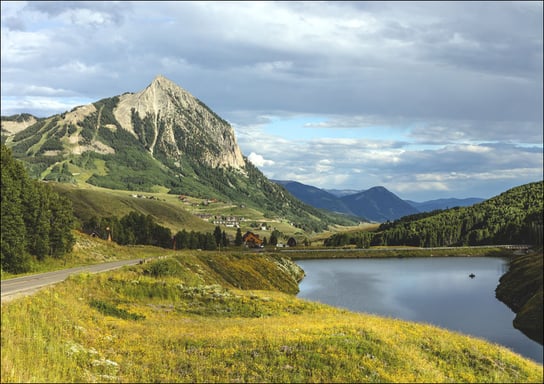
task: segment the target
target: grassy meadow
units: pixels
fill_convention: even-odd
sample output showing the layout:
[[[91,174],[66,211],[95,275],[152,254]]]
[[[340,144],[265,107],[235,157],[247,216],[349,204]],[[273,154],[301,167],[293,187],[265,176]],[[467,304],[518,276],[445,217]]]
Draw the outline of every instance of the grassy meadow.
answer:
[[[1,341],[1,382],[367,382],[543,382],[543,367],[498,345],[427,325],[351,312],[295,298],[303,272],[294,263],[278,254],[229,252],[165,251],[170,255],[144,264],[96,275],[80,274],[36,294],[2,304]],[[78,250],[81,254],[102,253],[112,245],[99,242],[94,249],[91,242]],[[136,247],[129,250],[134,257],[147,257],[149,249]]]

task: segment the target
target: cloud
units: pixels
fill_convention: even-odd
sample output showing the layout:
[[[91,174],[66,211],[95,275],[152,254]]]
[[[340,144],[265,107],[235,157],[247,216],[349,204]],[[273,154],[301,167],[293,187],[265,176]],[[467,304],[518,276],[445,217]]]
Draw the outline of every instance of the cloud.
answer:
[[[499,178],[486,184],[487,175],[500,175],[504,186],[542,177],[543,69],[542,2],[104,2],[1,2],[1,114],[28,112],[43,116],[70,110],[73,106],[144,88],[160,72],[199,98],[234,126],[241,149],[269,176],[280,175],[319,186],[361,189],[382,184],[417,197],[429,193],[459,193],[477,188],[488,196],[501,188]],[[314,117],[281,132],[276,124],[302,117]]]
[[[269,166],[274,164],[274,161],[264,159],[264,157],[255,153],[256,152],[251,152],[251,153],[248,157],[248,158],[254,165],[258,167]]]

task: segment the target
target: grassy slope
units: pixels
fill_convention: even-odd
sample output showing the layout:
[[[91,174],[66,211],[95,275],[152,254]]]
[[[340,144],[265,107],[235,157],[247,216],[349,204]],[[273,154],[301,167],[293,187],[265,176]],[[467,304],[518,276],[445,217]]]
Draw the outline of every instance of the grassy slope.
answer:
[[[430,326],[350,312],[298,299],[294,296],[300,274],[289,262],[278,263],[272,255],[207,252],[177,252],[174,257],[98,275],[79,275],[33,296],[15,300],[2,305],[2,354],[1,371],[2,381],[55,382],[75,381],[172,382],[300,382],[309,381],[332,382],[479,382],[542,382],[542,367],[499,346]],[[80,256],[104,253],[113,244],[98,242],[95,248],[90,238],[85,238],[87,243],[79,248]],[[149,255],[149,248],[130,248],[135,257]]]
[[[196,217],[187,210],[185,205],[174,196],[166,193],[146,193],[142,195],[155,197],[159,200],[154,200],[131,197],[139,192],[106,189],[87,185],[82,187],[63,183],[50,183],[55,191],[68,197],[72,202],[75,214],[80,220],[86,220],[94,215],[103,217],[112,216],[122,217],[132,211],[152,215],[158,223],[170,228],[174,233],[182,229],[186,229],[204,232],[210,232],[214,229],[213,225]]]
[[[77,186],[66,183],[49,182],[55,191],[68,197],[72,202],[76,217],[80,220],[87,220],[94,215],[103,217],[113,215],[121,217],[133,210],[145,214],[150,214],[155,218],[156,222],[171,229],[173,233],[183,229],[201,232],[213,232],[215,225],[209,222],[196,217],[195,214],[209,214],[223,216],[233,216],[242,217],[246,220],[240,223],[242,234],[249,230],[269,239],[272,229],[277,229],[287,237],[294,236],[301,242],[306,236],[303,231],[295,227],[286,219],[272,219],[257,209],[224,202],[211,203],[206,206],[192,206],[191,203],[202,203],[202,199],[188,197],[188,203],[180,202],[177,196],[163,192],[151,193],[141,193],[132,191],[114,190],[92,186],[81,182]],[[269,229],[265,231],[256,230],[249,225],[254,222],[263,222],[268,224]],[[234,240],[236,228],[221,227]],[[133,193],[157,198],[153,200],[132,197]],[[282,243],[287,239],[280,239]]]

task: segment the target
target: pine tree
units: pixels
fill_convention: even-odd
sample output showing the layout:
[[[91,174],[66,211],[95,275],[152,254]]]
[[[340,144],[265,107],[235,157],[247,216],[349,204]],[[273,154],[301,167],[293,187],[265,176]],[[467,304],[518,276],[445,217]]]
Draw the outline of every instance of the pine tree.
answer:
[[[222,234],[222,238],[221,243],[223,247],[225,247],[229,246],[229,239],[228,239],[225,231],[223,231]]]
[[[278,241],[278,237],[277,239],[275,232],[272,232],[271,236],[270,237],[270,244],[274,246],[276,246]]]
[[[10,150],[2,144],[1,151],[1,217],[0,246],[1,251],[0,256],[1,266],[3,270],[13,273],[27,272],[30,268],[30,258],[26,250],[27,242],[22,201],[21,197],[22,191],[21,178],[26,176],[26,172],[22,166],[12,158]]]
[[[234,241],[235,246],[241,246],[243,242],[243,238],[241,233],[241,229],[239,228],[238,227],[235,238],[235,243]]]
[[[220,226],[216,226],[214,232],[214,234],[215,242],[217,246],[221,245],[222,235],[222,234]]]
[[[75,243],[75,239],[71,232],[71,229],[74,221],[71,201],[65,197],[55,194],[51,194],[50,205],[51,212],[50,221],[50,233],[49,237],[50,241],[50,255],[54,257],[60,257],[71,250]]]

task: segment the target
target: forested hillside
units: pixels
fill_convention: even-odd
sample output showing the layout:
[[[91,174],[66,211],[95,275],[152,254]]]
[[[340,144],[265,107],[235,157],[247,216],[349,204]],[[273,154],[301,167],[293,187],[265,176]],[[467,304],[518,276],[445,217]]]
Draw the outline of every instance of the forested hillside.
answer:
[[[1,266],[2,270],[14,273],[28,272],[32,258],[41,260],[48,256],[60,258],[72,249],[74,239],[71,231],[74,219],[70,201],[54,192],[47,184],[30,179],[21,163],[13,158],[11,152],[6,146],[1,145]]]
[[[506,244],[527,244],[542,245],[543,215],[543,181],[523,185],[514,188],[488,200],[470,207],[458,207],[446,210],[418,214],[407,216],[395,221],[382,224],[375,233],[364,232],[353,234],[336,234],[325,241],[325,245],[334,246],[353,244],[360,246],[379,245],[401,245],[425,247]]]

